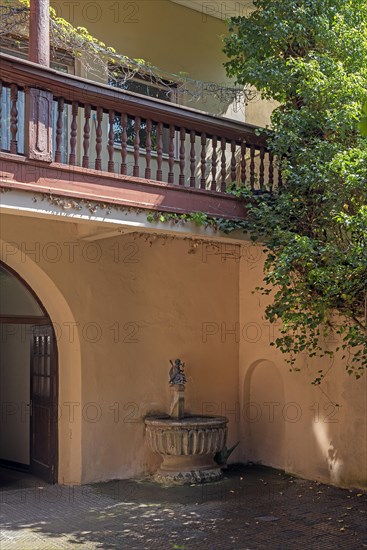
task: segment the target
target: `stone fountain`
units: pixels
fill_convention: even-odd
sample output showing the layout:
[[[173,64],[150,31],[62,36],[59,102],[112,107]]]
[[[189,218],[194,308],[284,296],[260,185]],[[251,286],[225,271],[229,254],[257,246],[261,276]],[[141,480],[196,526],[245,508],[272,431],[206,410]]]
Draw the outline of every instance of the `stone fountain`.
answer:
[[[184,484],[201,483],[219,480],[222,476],[221,468],[214,460],[214,455],[223,451],[226,446],[228,418],[221,416],[211,416],[189,415],[185,414],[184,396],[186,379],[184,371],[184,365],[179,358],[171,362],[170,377],[169,382],[172,394],[170,414],[159,414],[145,418],[146,431],[150,448],[164,459],[154,477],[155,481],[166,484]]]

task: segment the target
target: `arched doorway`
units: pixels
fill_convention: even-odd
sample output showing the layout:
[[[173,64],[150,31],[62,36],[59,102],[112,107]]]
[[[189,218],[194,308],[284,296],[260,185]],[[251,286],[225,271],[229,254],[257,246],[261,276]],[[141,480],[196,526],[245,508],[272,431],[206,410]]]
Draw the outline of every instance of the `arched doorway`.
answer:
[[[50,483],[57,482],[57,419],[58,381],[57,348],[54,332],[51,321],[45,309],[31,288],[11,269],[0,261],[0,329],[1,333],[0,362],[0,398],[1,406],[0,429],[0,465],[28,471]]]

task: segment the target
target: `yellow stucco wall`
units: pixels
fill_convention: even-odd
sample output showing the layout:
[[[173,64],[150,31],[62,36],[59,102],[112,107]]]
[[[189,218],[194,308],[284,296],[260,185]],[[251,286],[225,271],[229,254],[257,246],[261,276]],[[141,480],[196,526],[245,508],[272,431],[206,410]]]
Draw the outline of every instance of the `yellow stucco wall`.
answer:
[[[133,2],[91,2],[87,0],[72,2],[65,0],[50,1],[58,14],[76,26],[86,27],[91,34],[106,44],[115,48],[118,53],[134,58],[142,59],[172,74],[186,73],[191,79],[207,82],[213,82],[225,86],[234,84],[226,75],[223,64],[227,59],[223,52],[222,36],[228,33],[225,21],[209,16],[210,9],[199,12],[166,0],[137,0]],[[223,93],[223,101],[219,101],[204,89],[198,101],[188,101],[187,96],[179,96],[179,102],[201,110],[230,117],[239,120],[245,120],[245,106],[232,104],[231,94]],[[246,122],[263,126],[267,123],[272,106],[258,99],[246,107]],[[92,80],[104,78],[91,72],[85,75]]]
[[[104,479],[133,477],[151,471],[160,461],[145,444],[143,417],[150,412],[168,412],[169,398],[168,376],[170,359],[179,357],[187,362],[187,411],[200,413],[209,411],[214,403],[225,402],[231,409],[238,400],[238,347],[232,343],[208,345],[202,338],[202,325],[207,321],[220,323],[221,318],[237,312],[238,268],[229,268],[218,259],[214,266],[203,260],[200,250],[192,255],[190,241],[168,239],[149,242],[129,235],[89,243],[80,241],[76,224],[10,216],[4,216],[1,221],[2,239],[9,244],[2,246],[2,259],[17,271],[32,287],[43,302],[55,324],[58,337],[60,390],[59,481],[66,483],[88,482]],[[238,440],[238,425],[230,421],[229,442]],[[15,249],[36,251],[24,256]],[[69,256],[73,249],[76,257]]]
[[[168,0],[140,0],[133,2],[91,2],[87,0],[81,0],[75,3],[62,0],[50,1],[58,14],[76,26],[86,27],[91,34],[108,45],[113,47],[120,53],[129,57],[143,59],[169,72],[189,72],[193,78],[216,81],[224,77],[224,70],[218,67],[218,62],[224,62],[225,56],[221,52],[220,37],[225,30],[224,22],[212,17],[203,17],[200,13],[173,3]]]
[[[254,246],[251,255],[243,258],[240,267],[240,293],[239,380],[241,420],[241,453],[244,460],[273,466],[304,477],[344,486],[367,487],[367,377],[357,380],[346,373],[345,366],[339,357],[333,361],[328,358],[311,360],[305,356],[300,358],[295,366],[301,368],[301,372],[290,372],[282,354],[268,344],[277,336],[277,326],[269,326],[262,316],[268,300],[258,294],[248,292],[260,284],[262,270],[262,253]],[[327,374],[320,387],[312,384],[320,368]],[[330,349],[335,348],[337,342],[329,340],[326,345]]]
[[[169,238],[139,237],[129,234],[93,242],[79,240],[83,232],[77,224],[5,215],[1,219],[2,259],[28,282],[42,301],[55,325],[58,338],[60,388],[59,455],[59,482],[74,483],[139,476],[154,471],[160,459],[151,453],[145,442],[143,418],[147,413],[168,411],[169,395],[168,378],[169,360],[178,356],[187,363],[187,411],[205,414],[225,414],[230,422],[228,444],[241,443],[230,460],[265,464],[305,477],[344,486],[367,487],[366,411],[367,379],[356,380],[348,376],[340,361],[321,364],[329,372],[320,387],[311,385],[321,362],[300,358],[301,373],[291,373],[282,355],[269,345],[277,331],[264,320],[265,299],[251,292],[259,283],[262,271],[262,254],[260,249],[244,242],[239,249],[220,244],[215,248],[200,244],[194,248],[192,241]],[[31,251],[24,255],[18,250]]]

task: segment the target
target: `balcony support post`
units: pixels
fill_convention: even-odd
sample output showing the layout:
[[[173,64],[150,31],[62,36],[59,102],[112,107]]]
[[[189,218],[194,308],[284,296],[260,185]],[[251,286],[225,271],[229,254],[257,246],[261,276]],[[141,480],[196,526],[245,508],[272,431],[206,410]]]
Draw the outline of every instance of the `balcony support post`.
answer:
[[[50,64],[50,36],[49,27],[50,23],[49,8],[49,0],[30,0],[29,41],[29,61],[48,67]]]
[[[26,105],[25,114],[26,118],[29,122],[26,126],[27,130],[25,137],[26,150],[29,158],[47,162],[53,161],[52,143],[53,109],[52,111],[53,95],[51,92],[30,87],[26,91]],[[50,36],[49,27],[50,23],[49,8],[49,0],[30,0],[29,41],[29,61],[48,67],[50,64]]]

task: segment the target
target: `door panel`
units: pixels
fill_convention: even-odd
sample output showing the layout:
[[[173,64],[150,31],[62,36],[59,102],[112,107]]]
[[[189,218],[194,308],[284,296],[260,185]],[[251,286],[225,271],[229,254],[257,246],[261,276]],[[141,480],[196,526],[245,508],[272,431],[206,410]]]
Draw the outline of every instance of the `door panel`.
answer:
[[[31,348],[31,467],[32,473],[51,483],[56,482],[57,438],[57,371],[56,350],[53,331],[51,326],[34,326],[32,331]]]

